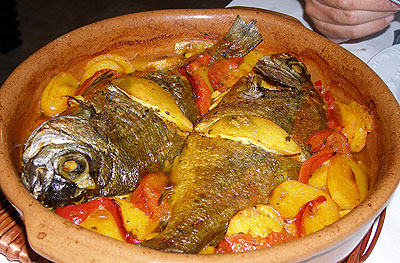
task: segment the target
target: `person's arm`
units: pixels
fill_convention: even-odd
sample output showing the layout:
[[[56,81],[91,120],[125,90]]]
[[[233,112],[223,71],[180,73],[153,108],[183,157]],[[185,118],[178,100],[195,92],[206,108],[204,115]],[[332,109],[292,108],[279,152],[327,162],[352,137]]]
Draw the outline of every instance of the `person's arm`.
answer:
[[[310,16],[315,26],[323,35],[336,42],[343,42],[350,39],[355,39],[370,35],[383,29],[389,25],[394,18],[394,13],[400,10],[400,6],[393,3],[388,0],[305,0],[305,13]]]

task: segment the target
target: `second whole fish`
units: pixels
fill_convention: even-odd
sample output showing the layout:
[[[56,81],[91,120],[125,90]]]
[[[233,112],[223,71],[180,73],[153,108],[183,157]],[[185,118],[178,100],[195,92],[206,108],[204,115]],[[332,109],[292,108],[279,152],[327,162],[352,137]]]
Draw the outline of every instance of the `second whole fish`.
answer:
[[[325,128],[326,120],[323,100],[313,86],[305,66],[290,54],[278,54],[261,58],[254,68],[257,73],[238,81],[215,108],[205,115],[188,138],[184,150],[174,163],[171,178],[174,187],[171,194],[171,208],[170,217],[165,228],[157,237],[139,244],[143,246],[170,252],[185,253],[197,253],[208,245],[216,246],[223,236],[229,221],[240,210],[259,204],[267,204],[270,192],[283,181],[290,179],[297,179],[300,165],[309,155],[305,146],[305,140],[311,133]]]

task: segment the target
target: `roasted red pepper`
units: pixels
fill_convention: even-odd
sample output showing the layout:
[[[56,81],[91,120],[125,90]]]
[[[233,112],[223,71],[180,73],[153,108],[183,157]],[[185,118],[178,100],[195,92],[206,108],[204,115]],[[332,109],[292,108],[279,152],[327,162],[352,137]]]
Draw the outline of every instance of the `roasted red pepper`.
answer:
[[[327,112],[328,126],[330,129],[341,130],[342,127],[340,119],[340,113],[336,106],[335,101],[331,92],[329,90],[325,92],[325,100],[327,103]]]
[[[321,95],[324,95],[325,91],[323,87],[322,82],[323,81],[319,80],[315,82],[314,85],[317,90],[318,90]]]
[[[158,220],[164,216],[168,209],[168,203],[166,199],[162,199],[162,195],[164,194],[168,181],[168,177],[162,173],[152,173],[145,176],[131,197],[131,201],[135,206],[148,215],[154,220]]]
[[[71,221],[76,224],[79,224],[85,220],[94,210],[102,207],[108,210],[111,214],[118,227],[119,232],[123,239],[127,242],[134,244],[140,243],[141,241],[130,235],[126,229],[123,222],[123,218],[121,208],[116,200],[108,198],[98,198],[100,199],[95,199],[86,203],[81,204],[77,205],[70,205],[63,207],[57,208],[55,212],[59,215]]]
[[[237,234],[228,236],[225,236],[224,240],[219,242],[218,246],[215,252],[216,254],[225,253],[234,253],[257,250],[256,249],[269,247],[295,239],[295,236],[291,234],[284,229],[280,232],[271,232],[268,236],[264,238],[260,237],[254,237],[250,234],[246,234],[242,233]]]
[[[232,58],[218,60],[210,66],[208,73],[208,77],[214,89],[223,92],[225,91],[237,81],[241,76],[240,72],[237,70],[242,62],[243,64],[244,58],[242,57],[230,57]]]
[[[186,77],[192,86],[193,91],[195,96],[196,102],[197,105],[201,114],[205,114],[208,110],[211,104],[211,94],[209,86],[200,74],[200,70],[202,70],[202,67],[208,67],[210,60],[210,55],[205,54],[200,56],[192,61],[187,65],[185,67],[179,68],[179,72]]]
[[[304,221],[305,217],[310,215],[310,212],[312,208],[316,205],[324,202],[327,200],[326,197],[321,195],[310,201],[304,204],[300,209],[298,213],[295,218],[295,221],[297,229],[297,235],[298,237],[302,237],[306,235]]]
[[[96,72],[90,77],[83,82],[77,90],[74,95],[74,96],[83,95],[94,81],[100,76],[103,74],[108,73],[110,73],[116,76],[120,76],[122,74],[114,70],[108,69],[103,69]]]
[[[328,129],[324,129],[311,134],[307,139],[306,142],[306,146],[307,144],[310,148],[310,152],[315,153],[319,151],[325,147],[327,138],[332,134],[332,130]]]
[[[325,147],[325,148],[316,154],[304,161],[300,168],[298,179],[298,181],[307,184],[310,177],[313,172],[319,168],[322,164],[330,159],[336,153],[329,147]]]

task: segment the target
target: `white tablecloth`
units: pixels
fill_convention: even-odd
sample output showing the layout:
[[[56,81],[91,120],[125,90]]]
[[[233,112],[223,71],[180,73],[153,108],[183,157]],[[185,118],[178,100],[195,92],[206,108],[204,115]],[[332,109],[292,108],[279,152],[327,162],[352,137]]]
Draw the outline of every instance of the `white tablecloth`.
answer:
[[[400,250],[398,247],[400,243],[400,210],[396,209],[396,207],[400,207],[400,190],[397,190],[392,199],[390,204],[387,209],[386,219],[379,239],[375,248],[368,259],[364,262],[369,263],[395,263],[400,262]],[[393,31],[400,28],[400,22],[393,22],[388,29],[374,36],[355,43],[347,44],[341,44],[341,46],[347,49],[366,63],[375,55],[382,50],[391,46],[393,41]],[[301,2],[297,0],[234,0],[227,6],[245,6],[263,8],[287,14],[296,18],[308,28],[312,29],[309,23],[304,19],[304,11],[301,5]],[[2,255],[0,255],[0,263],[5,263],[10,262]]]

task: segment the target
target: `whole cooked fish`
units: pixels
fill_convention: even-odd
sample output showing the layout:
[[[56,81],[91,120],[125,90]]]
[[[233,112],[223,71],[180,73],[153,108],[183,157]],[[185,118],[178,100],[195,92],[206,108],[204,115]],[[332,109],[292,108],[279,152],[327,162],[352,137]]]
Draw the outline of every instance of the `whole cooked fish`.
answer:
[[[242,79],[230,90],[217,107],[204,116],[188,139],[181,155],[176,159],[172,170],[171,179],[174,186],[171,196],[172,210],[165,228],[156,238],[144,242],[139,245],[165,251],[184,253],[197,253],[208,244],[213,244],[222,238],[230,218],[243,209],[268,202],[268,197],[273,188],[285,180],[297,178],[300,165],[309,154],[305,147],[305,140],[311,132],[323,129],[326,123],[324,104],[311,82],[305,66],[294,57],[288,54],[279,54],[261,58],[255,67],[256,74]],[[279,145],[270,142],[278,141]]]
[[[180,154],[187,136],[199,115],[192,89],[188,81],[179,73],[178,69],[153,72],[136,72],[118,77],[104,75],[80,98],[74,98],[76,105],[54,118],[45,122],[34,131],[25,144],[22,156],[23,167],[22,180],[33,196],[48,207],[54,208],[100,196],[112,196],[127,193],[135,189],[143,173],[170,169],[175,157]],[[221,58],[246,55],[263,39],[252,21],[247,24],[238,16],[223,39],[205,51],[215,61]]]

